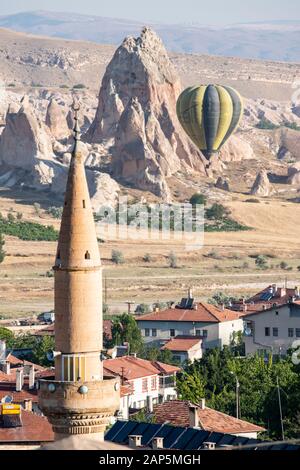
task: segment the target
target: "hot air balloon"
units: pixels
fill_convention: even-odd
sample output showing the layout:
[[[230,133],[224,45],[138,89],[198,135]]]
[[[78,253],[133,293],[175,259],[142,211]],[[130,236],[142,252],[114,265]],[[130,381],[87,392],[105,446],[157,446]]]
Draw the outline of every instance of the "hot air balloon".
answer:
[[[182,92],[177,101],[177,116],[183,128],[187,134],[209,161],[213,153],[218,152],[223,145],[236,129],[240,121],[243,111],[242,99],[239,93],[231,87],[216,85],[202,85],[188,88]]]

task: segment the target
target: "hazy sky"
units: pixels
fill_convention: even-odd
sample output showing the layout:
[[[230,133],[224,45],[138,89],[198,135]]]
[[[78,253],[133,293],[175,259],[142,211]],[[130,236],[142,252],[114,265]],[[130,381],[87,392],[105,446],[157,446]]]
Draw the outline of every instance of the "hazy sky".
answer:
[[[300,20],[300,0],[252,0],[248,1],[238,0],[141,0],[42,0],[1,0],[0,15],[4,15],[24,11],[34,10],[67,11],[102,16],[108,16],[118,18],[126,18],[144,21],[159,21],[164,23],[195,22],[203,24],[228,24],[232,23],[273,20]]]

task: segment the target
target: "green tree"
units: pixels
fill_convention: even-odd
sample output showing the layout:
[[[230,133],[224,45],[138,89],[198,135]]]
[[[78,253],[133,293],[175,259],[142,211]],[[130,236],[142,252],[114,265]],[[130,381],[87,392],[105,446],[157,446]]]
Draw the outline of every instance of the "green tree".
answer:
[[[205,205],[207,200],[207,199],[204,195],[199,193],[195,193],[190,199],[189,201],[191,205]]]
[[[214,203],[210,208],[206,209],[206,215],[207,219],[212,220],[222,220],[228,217],[230,213],[230,212],[226,207],[221,204],[217,203]]]
[[[268,267],[266,257],[263,255],[258,255],[256,258],[255,262],[256,266],[260,269],[267,269]]]
[[[54,350],[55,346],[55,342],[53,337],[49,336],[42,336],[44,337],[38,339],[34,345],[32,351],[33,362],[42,366],[53,366],[53,362],[49,361],[47,357],[47,352],[50,351]]]
[[[144,303],[140,304],[138,304],[135,310],[135,313],[142,315],[142,314],[146,314],[151,312],[151,309],[149,305]]]
[[[13,343],[14,339],[14,335],[13,332],[8,329],[4,327],[0,327],[0,340],[5,341],[7,346],[10,347]]]
[[[111,258],[112,262],[118,265],[120,264],[124,264],[125,260],[124,261],[124,256],[122,252],[117,250],[112,250]]]
[[[205,398],[205,383],[203,378],[195,368],[194,372],[192,369],[189,373],[184,372],[177,377],[176,383],[176,387],[179,398],[183,400],[188,400],[194,403],[199,403],[201,399]]]
[[[0,262],[1,264],[4,260],[6,255],[4,248],[5,244],[5,240],[3,235],[4,234],[0,233]]]
[[[125,343],[129,343],[129,347],[130,353],[138,353],[142,352],[143,348],[143,342],[140,330],[133,316],[124,313],[117,318],[113,320],[112,329],[112,336],[114,345],[120,345]]]

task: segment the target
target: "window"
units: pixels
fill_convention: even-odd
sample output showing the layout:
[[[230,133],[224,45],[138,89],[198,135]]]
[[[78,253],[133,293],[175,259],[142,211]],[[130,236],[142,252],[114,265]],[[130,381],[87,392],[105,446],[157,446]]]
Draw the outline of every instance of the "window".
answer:
[[[157,386],[157,379],[156,377],[152,377],[151,380],[151,390],[156,390]]]
[[[86,251],[85,255],[85,259],[88,260],[91,258],[89,251]]]
[[[82,201],[83,204],[83,208],[86,208],[85,201],[85,200]]]
[[[265,336],[270,336],[270,328],[269,327],[265,327]]]
[[[171,337],[175,337],[175,329],[170,329],[170,335]]]
[[[279,312],[277,311],[275,313],[277,317],[279,314]]]
[[[288,328],[288,337],[294,337],[294,329],[292,328]]]
[[[79,380],[85,380],[85,374],[86,376],[85,367],[85,356],[67,355],[62,355],[62,381],[67,381],[74,382]]]
[[[276,328],[273,328],[273,335],[274,337],[278,337],[278,328],[274,327]]]
[[[209,337],[208,336],[208,331],[207,330],[203,330],[202,332],[202,336],[205,338]]]
[[[142,379],[142,392],[147,392],[148,390],[148,379],[146,378],[144,379]]]
[[[155,328],[153,329],[152,330],[152,337],[156,337],[157,335],[157,329]]]
[[[150,335],[150,329],[149,328],[145,328],[145,337],[149,337]]]
[[[197,337],[201,337],[202,335],[201,334],[201,330],[198,329],[197,328],[195,333]]]
[[[299,338],[300,336],[300,328],[296,328],[296,337]]]

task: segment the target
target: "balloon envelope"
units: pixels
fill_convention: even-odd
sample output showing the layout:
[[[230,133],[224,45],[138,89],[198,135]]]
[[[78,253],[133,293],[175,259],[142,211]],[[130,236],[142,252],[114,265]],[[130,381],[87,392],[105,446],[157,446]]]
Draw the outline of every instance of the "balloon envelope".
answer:
[[[182,92],[177,101],[177,116],[184,130],[191,139],[201,151],[208,160],[214,152],[218,152],[222,146],[236,129],[243,113],[243,108],[242,99],[239,93],[231,87],[216,85],[202,85],[188,88]]]

